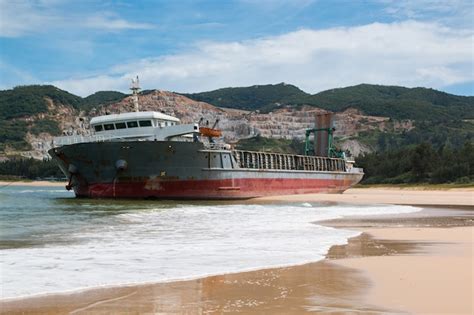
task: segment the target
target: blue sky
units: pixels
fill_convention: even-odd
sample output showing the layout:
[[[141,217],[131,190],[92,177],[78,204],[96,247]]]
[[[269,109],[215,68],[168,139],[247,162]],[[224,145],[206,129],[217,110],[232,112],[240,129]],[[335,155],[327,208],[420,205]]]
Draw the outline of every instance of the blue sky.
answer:
[[[285,82],[295,84],[309,93],[362,83],[430,87],[460,95],[473,95],[474,74],[473,61],[474,8],[471,0],[432,0],[410,1],[406,0],[336,1],[311,0],[161,1],[134,1],[0,0],[0,88],[4,89],[23,84],[52,84],[82,96],[101,90],[117,90],[126,91],[131,77],[139,74],[143,88],[155,88],[183,92],[196,92],[224,87]]]

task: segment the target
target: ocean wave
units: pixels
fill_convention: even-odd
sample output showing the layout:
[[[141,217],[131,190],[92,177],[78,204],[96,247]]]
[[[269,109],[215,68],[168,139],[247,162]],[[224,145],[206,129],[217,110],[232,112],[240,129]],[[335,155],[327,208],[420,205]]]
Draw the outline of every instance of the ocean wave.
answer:
[[[331,245],[346,244],[348,238],[358,235],[358,231],[343,230],[319,225],[313,222],[349,216],[359,216],[415,212],[419,207],[382,205],[370,206],[302,204],[275,205],[227,204],[197,205],[181,204],[172,208],[167,204],[151,203],[141,209],[97,217],[85,225],[72,224],[65,237],[82,240],[76,243],[60,244],[39,248],[20,248],[4,250],[1,265],[3,277],[2,282],[2,298],[56,292],[107,285],[121,285],[131,283],[160,282],[265,268],[294,265],[323,259]]]

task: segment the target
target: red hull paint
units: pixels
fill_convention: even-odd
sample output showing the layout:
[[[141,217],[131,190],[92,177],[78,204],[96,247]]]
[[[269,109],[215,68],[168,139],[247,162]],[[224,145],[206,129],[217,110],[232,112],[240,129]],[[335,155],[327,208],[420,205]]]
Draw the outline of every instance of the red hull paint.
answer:
[[[246,178],[244,179],[208,180],[171,181],[149,180],[145,182],[128,182],[102,183],[76,186],[75,190],[77,197],[110,198],[155,198],[182,199],[186,198],[191,199],[241,199],[273,195],[303,194],[312,193],[341,193],[352,185],[353,181],[349,179],[344,180],[326,179],[256,179]]]

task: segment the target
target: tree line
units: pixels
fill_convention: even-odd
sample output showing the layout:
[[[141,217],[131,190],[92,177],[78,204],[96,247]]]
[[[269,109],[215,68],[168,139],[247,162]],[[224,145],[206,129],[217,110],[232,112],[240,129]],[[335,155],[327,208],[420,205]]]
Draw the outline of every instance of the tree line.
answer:
[[[50,177],[61,179],[65,177],[63,173],[60,170],[57,164],[52,160],[43,161],[34,159],[33,158],[27,159],[18,157],[18,158],[11,159],[0,163],[0,175],[15,176],[34,180],[35,179],[41,179],[45,178]]]
[[[426,142],[416,145],[407,146],[396,149],[391,149],[387,151],[369,153],[359,157],[356,160],[356,166],[364,168],[365,175],[362,184],[395,184],[418,183],[474,183],[474,145],[469,141],[459,148],[453,148],[447,144],[435,150],[431,144]]]

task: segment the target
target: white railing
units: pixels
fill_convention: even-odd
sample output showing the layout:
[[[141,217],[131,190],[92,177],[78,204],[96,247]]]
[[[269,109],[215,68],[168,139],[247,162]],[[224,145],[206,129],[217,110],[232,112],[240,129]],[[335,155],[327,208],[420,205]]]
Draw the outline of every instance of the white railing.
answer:
[[[119,137],[116,135],[93,135],[85,136],[79,135],[75,135],[73,136],[68,136],[58,137],[54,138],[53,143],[55,148],[56,147],[66,145],[76,144],[80,143],[97,142],[101,142],[115,140],[122,140],[126,139],[123,137]],[[146,137],[148,136],[143,136]]]
[[[55,147],[80,143],[94,142],[115,141],[133,141],[140,140],[138,141],[154,140],[163,141],[175,137],[183,136],[190,134],[197,133],[199,129],[198,124],[185,124],[183,125],[175,125],[162,128],[158,127],[145,127],[129,129],[105,131],[91,135],[77,135],[58,137],[54,138],[53,143]]]

